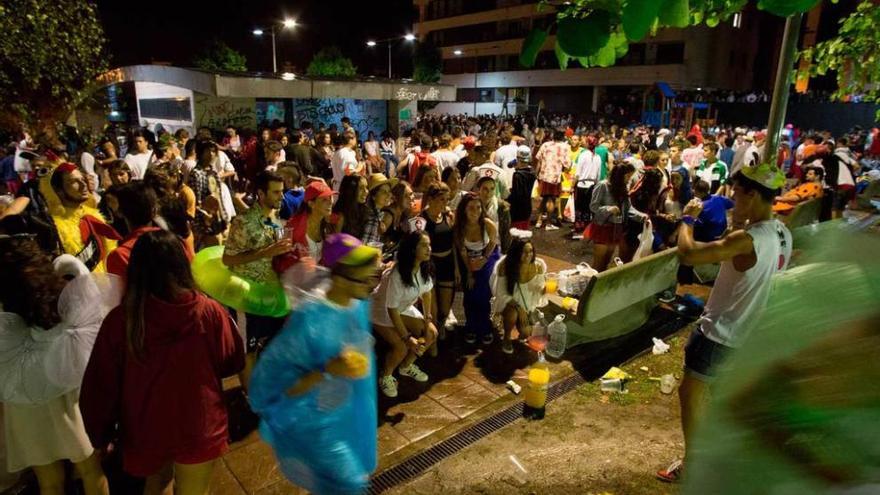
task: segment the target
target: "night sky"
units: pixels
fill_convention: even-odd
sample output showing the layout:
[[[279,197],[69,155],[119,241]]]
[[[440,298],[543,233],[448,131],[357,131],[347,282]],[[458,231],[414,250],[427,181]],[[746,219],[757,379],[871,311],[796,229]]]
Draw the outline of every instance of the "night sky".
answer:
[[[271,42],[267,32],[261,39],[251,34],[255,27],[267,28],[271,20],[277,22],[276,37],[279,72],[288,61],[298,73],[303,73],[313,54],[325,45],[337,45],[355,64],[362,75],[387,76],[387,45],[367,48],[366,41],[371,38],[383,39],[408,33],[417,14],[411,0],[384,0],[372,2],[329,1],[205,0],[152,0],[148,2],[134,2],[114,0],[97,0],[99,14],[104,26],[111,67],[156,62],[168,62],[176,66],[192,66],[193,58],[215,37],[246,56],[248,69],[252,71],[272,71]],[[411,73],[412,44],[402,41],[393,47],[393,70],[395,77],[409,77]],[[281,30],[280,23],[285,17],[295,18],[300,25],[293,31]]]

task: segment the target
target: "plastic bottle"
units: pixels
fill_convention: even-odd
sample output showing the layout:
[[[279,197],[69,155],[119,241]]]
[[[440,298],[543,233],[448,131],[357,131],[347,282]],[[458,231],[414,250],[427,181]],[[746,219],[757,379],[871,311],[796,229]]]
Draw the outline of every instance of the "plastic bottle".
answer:
[[[548,366],[543,354],[539,351],[538,360],[530,369],[528,375],[528,385],[525,392],[525,402],[523,414],[527,419],[543,419],[545,415],[545,408],[547,396],[547,391],[550,379],[550,374]]]
[[[527,345],[536,352],[543,352],[546,347],[548,338],[547,333],[547,324],[543,314],[540,310],[535,310],[536,316],[536,320],[532,326],[532,332],[527,341]]]
[[[549,339],[546,351],[548,355],[554,358],[560,358],[563,354],[565,352],[567,340],[567,327],[564,322],[565,314],[558,314],[548,328],[548,335]]]

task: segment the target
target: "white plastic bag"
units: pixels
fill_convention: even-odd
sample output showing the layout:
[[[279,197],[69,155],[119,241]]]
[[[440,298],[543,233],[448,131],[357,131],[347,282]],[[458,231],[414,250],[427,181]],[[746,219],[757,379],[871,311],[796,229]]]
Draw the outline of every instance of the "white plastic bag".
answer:
[[[633,261],[649,256],[653,253],[653,246],[654,236],[651,223],[649,219],[646,219],[643,224],[643,228],[642,233],[638,235],[639,245],[633,257]]]
[[[660,355],[668,352],[670,348],[669,344],[666,344],[663,340],[656,338],[652,338],[654,344],[651,352],[655,355]]]
[[[575,222],[575,206],[574,195],[571,195],[567,200],[563,212],[563,217],[566,221],[571,222]]]
[[[597,275],[599,272],[592,268],[588,263],[582,262],[574,268],[560,271],[558,275],[558,291],[560,295],[569,296],[580,297],[587,287],[591,278]]]

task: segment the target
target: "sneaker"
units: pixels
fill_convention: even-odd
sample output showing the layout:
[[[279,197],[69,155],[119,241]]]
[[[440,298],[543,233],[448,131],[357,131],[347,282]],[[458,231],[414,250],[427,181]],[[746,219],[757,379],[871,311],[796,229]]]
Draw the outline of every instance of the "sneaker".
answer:
[[[394,377],[389,375],[390,376],[385,376],[380,379],[380,388],[382,392],[386,397],[393,398],[397,397],[398,394],[397,381]]]
[[[554,231],[559,229],[559,227],[551,223],[549,223],[545,226],[545,230],[550,231]]]
[[[510,339],[506,339],[508,340],[503,341],[501,349],[506,354],[513,354],[514,351],[512,342]]]
[[[464,338],[465,342],[469,344],[472,344],[476,342],[476,334],[472,332],[467,332]]]
[[[422,371],[418,366],[413,363],[409,366],[405,368],[403,367],[398,368],[398,371],[401,376],[406,376],[411,378],[418,382],[422,383],[427,382],[429,378],[427,374]]]
[[[482,344],[486,345],[490,345],[494,341],[494,337],[492,333],[487,333],[489,334],[484,335],[481,340]]]
[[[454,331],[458,323],[457,319],[451,310],[446,319],[445,323],[445,327],[446,331]]]
[[[683,467],[683,460],[679,459],[672,462],[666,469],[658,471],[656,475],[659,480],[670,483],[678,483],[681,479]]]

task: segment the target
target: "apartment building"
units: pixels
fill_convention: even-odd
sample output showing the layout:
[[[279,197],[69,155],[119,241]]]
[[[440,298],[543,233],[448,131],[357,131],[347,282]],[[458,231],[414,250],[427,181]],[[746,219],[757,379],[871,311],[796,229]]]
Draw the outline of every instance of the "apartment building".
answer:
[[[538,10],[538,2],[525,0],[413,0],[419,16],[413,30],[420,40],[430,42],[440,48],[443,56],[443,82],[457,86],[457,102],[437,105],[435,112],[464,113],[501,113],[506,100],[508,112],[514,113],[541,105],[547,111],[581,113],[600,111],[609,103],[628,102],[640,106],[641,94],[655,83],[662,82],[677,90],[717,89],[730,90],[770,89],[783,25],[781,20],[750,7],[734,18],[714,28],[702,26],[685,29],[663,29],[654,36],[630,45],[629,52],[612,67],[583,69],[573,61],[567,70],[561,71],[553,51],[555,36],[549,36],[533,68],[525,69],[519,66],[518,58],[523,40],[533,27],[547,27],[556,15],[553,7]]]

